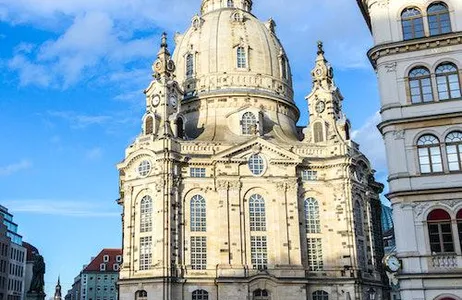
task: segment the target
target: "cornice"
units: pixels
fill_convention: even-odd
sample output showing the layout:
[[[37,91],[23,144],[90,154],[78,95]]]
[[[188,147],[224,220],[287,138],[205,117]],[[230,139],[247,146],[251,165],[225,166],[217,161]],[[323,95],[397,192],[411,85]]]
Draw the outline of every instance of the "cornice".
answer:
[[[380,58],[398,54],[408,53],[417,51],[440,48],[448,46],[457,45],[462,44],[462,31],[447,34],[416,39],[397,42],[385,44],[378,45],[374,47],[368,51],[368,56],[372,64],[375,69],[377,68],[377,62]]]
[[[406,124],[413,123],[419,123],[425,121],[441,120],[442,119],[457,118],[462,116],[460,112],[452,112],[450,113],[442,114],[428,115],[424,116],[408,117],[396,119],[392,119],[384,121],[378,124],[377,127],[380,131],[383,134],[386,127],[396,125]]]

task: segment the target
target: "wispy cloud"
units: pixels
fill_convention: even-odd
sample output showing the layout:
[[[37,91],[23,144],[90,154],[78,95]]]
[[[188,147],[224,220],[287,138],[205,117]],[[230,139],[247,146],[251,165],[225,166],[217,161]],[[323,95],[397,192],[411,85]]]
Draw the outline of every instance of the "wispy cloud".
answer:
[[[35,199],[33,200],[26,200],[0,201],[3,203],[14,213],[24,213],[38,215],[64,216],[71,217],[89,218],[98,217],[116,217],[121,216],[119,212],[108,210],[104,207],[87,201],[76,201]]]
[[[99,147],[94,147],[96,148],[89,149],[85,154],[85,158],[88,160],[97,160],[101,158],[103,154],[103,149]]]
[[[32,163],[28,160],[22,160],[22,161],[5,166],[1,167],[0,165],[0,176],[9,176],[15,173],[28,169],[32,167]]]
[[[106,124],[112,120],[114,116],[106,115],[91,115],[79,114],[75,112],[69,111],[49,111],[48,116],[59,118],[63,119],[69,122],[71,127],[75,129],[83,129],[95,125],[102,125]]]

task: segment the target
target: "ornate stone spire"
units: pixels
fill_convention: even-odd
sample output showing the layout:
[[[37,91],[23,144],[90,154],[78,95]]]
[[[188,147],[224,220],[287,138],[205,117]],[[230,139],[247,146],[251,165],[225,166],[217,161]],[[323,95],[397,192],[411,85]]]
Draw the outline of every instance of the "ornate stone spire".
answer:
[[[316,65],[312,72],[312,76],[314,85],[318,85],[328,90],[335,88],[333,80],[334,76],[332,67],[326,59],[324,55],[325,54],[322,41],[318,41],[318,49],[317,54]]]
[[[62,300],[61,286],[60,283],[60,277],[58,277],[58,281],[56,286],[55,289],[55,294],[53,299],[56,300]]]
[[[167,34],[163,33],[161,40],[160,50],[157,55],[157,59],[153,65],[154,77],[158,79],[165,77],[169,78],[173,76],[173,72],[175,71],[175,65],[172,59],[171,60],[171,55],[168,49],[167,38]]]
[[[202,0],[201,10],[201,14],[205,14],[212,11],[225,8],[235,8],[243,10],[249,12],[251,12],[252,6],[252,0]]]

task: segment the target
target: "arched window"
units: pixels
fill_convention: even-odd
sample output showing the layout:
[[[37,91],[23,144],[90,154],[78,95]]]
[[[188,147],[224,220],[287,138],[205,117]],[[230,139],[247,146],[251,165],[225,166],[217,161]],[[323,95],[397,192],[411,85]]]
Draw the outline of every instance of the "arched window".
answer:
[[[135,299],[138,300],[147,300],[147,292],[144,290],[140,290],[135,293]]]
[[[234,7],[234,3],[233,0],[227,0],[227,7],[229,8],[233,8]]]
[[[306,228],[306,232],[309,233],[321,233],[320,219],[319,212],[319,205],[317,200],[313,198],[309,198],[305,200],[305,210]]]
[[[320,290],[319,290],[312,293],[312,299],[315,300],[329,300],[329,294],[327,292]]]
[[[201,196],[200,195],[196,195],[192,197],[190,204],[190,220],[191,224],[190,229],[193,232],[205,232],[206,230],[206,203],[205,199]]]
[[[433,92],[430,72],[427,68],[423,67],[416,67],[410,71],[409,76],[409,86],[411,97],[412,103],[418,103],[429,102],[433,101]]]
[[[281,75],[282,79],[288,79],[288,76],[287,63],[286,59],[283,55],[281,58]]]
[[[264,199],[261,195],[255,194],[250,197],[249,202],[250,227],[251,232],[252,231],[266,231],[266,216],[265,203]]]
[[[255,115],[251,112],[247,112],[243,114],[241,121],[242,134],[248,135],[252,135],[256,134],[257,128],[257,119]]]
[[[185,137],[184,128],[184,123],[183,118],[179,117],[176,122],[177,128],[177,136],[178,138],[183,139]]]
[[[208,294],[208,292],[204,290],[197,290],[192,293],[192,300],[207,300],[209,299]]]
[[[148,116],[145,121],[145,133],[146,135],[153,134],[154,128],[154,120],[152,116]]]
[[[436,75],[438,90],[439,99],[442,100],[454,99],[461,98],[461,89],[460,85],[459,74],[457,66],[452,63],[443,63],[437,67],[436,71]]]
[[[462,209],[460,210],[459,210],[456,217],[457,221],[458,230],[459,240],[462,249]]]
[[[186,57],[186,77],[189,78],[193,76],[194,74],[194,55],[192,54],[188,54]]]
[[[454,247],[451,223],[451,217],[445,210],[441,209],[435,209],[428,215],[427,219],[429,235],[430,247],[432,253],[440,253],[455,252]]]
[[[434,173],[443,171],[440,144],[439,140],[433,135],[424,135],[420,137],[417,143],[419,160],[420,168],[422,173]]]
[[[401,20],[404,40],[409,40],[411,39],[424,37],[425,33],[424,32],[423,19],[422,14],[420,10],[414,7],[411,7],[404,10],[401,15]]]
[[[316,122],[313,127],[314,135],[314,141],[315,143],[322,142],[324,141],[324,137],[323,126],[321,122]]]
[[[242,69],[248,68],[247,67],[247,57],[246,52],[244,47],[238,47],[237,50],[237,68]]]
[[[448,159],[449,169],[451,171],[462,171],[462,132],[458,131],[455,131],[448,134],[445,141],[446,145],[446,150]]]
[[[437,2],[430,5],[428,9],[428,20],[430,32],[430,36],[436,35],[443,34],[451,32],[451,28],[450,17],[448,8],[446,4],[442,2]]]
[[[253,300],[269,300],[270,298],[270,293],[265,289],[266,290],[257,289],[257,290],[253,292]]]
[[[152,198],[149,196],[144,196],[141,201],[140,204],[140,232],[144,233],[145,232],[151,232],[152,230]]]
[[[261,155],[257,154],[253,154],[249,159],[248,164],[249,168],[253,175],[257,176],[261,175],[264,171],[265,167],[264,160]]]
[[[364,223],[363,216],[363,207],[360,202],[361,201],[357,201],[355,202],[354,211],[354,221],[356,234],[359,236],[363,236],[364,234],[364,228],[363,221]]]

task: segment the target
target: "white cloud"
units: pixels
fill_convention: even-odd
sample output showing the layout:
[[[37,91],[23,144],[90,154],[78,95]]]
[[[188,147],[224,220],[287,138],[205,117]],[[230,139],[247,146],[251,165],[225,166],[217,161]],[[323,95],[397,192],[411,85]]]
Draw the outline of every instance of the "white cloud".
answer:
[[[379,112],[377,112],[372,116],[364,123],[362,127],[352,132],[352,137],[356,142],[360,144],[360,148],[364,153],[371,161],[374,168],[380,173],[384,173],[387,167],[386,162],[386,154],[385,149],[384,142],[380,133],[377,128],[377,124],[381,121],[381,117]]]
[[[75,129],[83,129],[95,125],[102,125],[106,124],[114,118],[108,115],[89,115],[79,114],[75,112],[69,111],[49,111],[47,114],[52,117],[60,118],[65,120],[69,122],[71,127]]]
[[[58,216],[79,217],[85,218],[92,217],[116,217],[120,216],[120,213],[105,209],[105,208],[92,202],[84,201],[49,200],[41,199],[36,199],[32,200],[1,201],[14,213],[20,213],[44,215]]]
[[[9,176],[15,173],[28,169],[32,167],[32,163],[28,160],[22,160],[22,161],[5,166],[1,167],[0,165],[0,176]]]
[[[89,160],[97,160],[101,158],[103,154],[103,149],[99,147],[95,147],[95,148],[90,149],[86,151],[85,156],[86,159]]]
[[[52,82],[52,78],[50,72],[46,66],[38,64],[31,62],[28,58],[21,54],[20,54],[13,57],[8,63],[8,67],[12,70],[18,73],[21,86],[26,86],[30,85],[33,86],[37,86],[46,88],[51,86]]]

